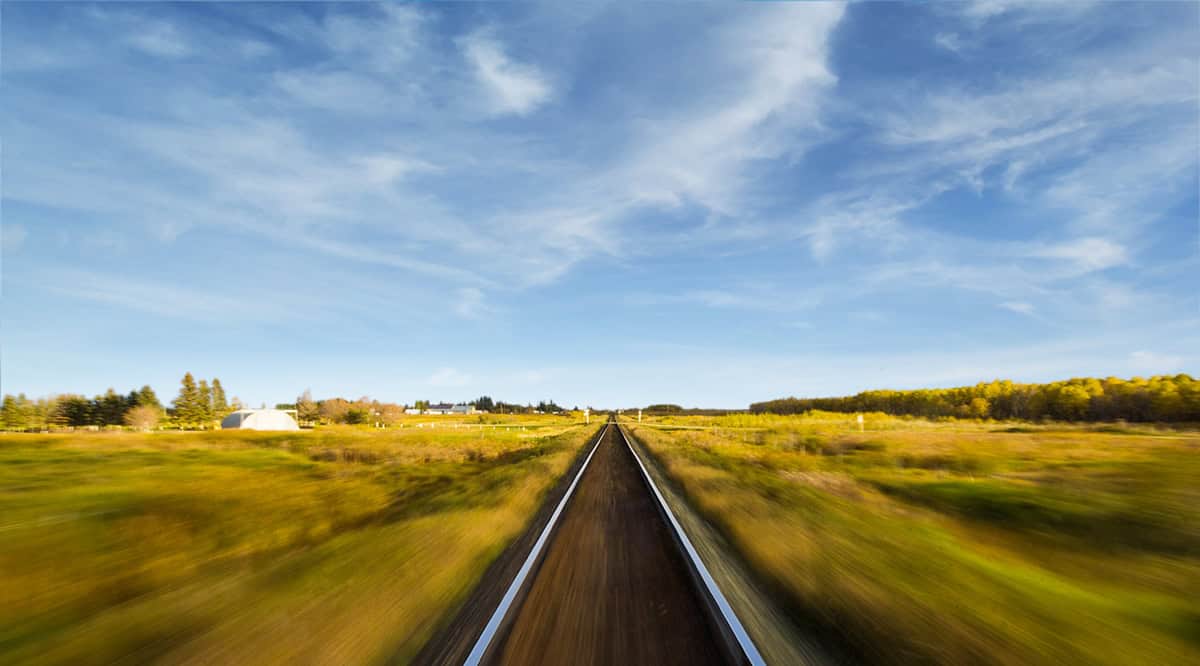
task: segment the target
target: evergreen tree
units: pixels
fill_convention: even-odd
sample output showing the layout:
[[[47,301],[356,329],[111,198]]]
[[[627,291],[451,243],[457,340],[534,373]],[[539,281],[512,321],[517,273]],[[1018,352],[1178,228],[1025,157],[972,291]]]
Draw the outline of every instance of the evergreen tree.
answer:
[[[22,404],[25,400],[24,394],[20,394],[19,396],[5,395],[3,399],[3,404],[0,408],[0,418],[2,418],[4,428],[8,430],[21,430],[25,428],[27,424]]]
[[[127,408],[126,397],[119,394],[111,387],[101,396],[97,396],[95,400],[97,407],[97,425],[110,426],[123,424],[124,414]]]
[[[157,408],[161,410],[162,406],[153,389],[148,385],[144,385],[136,394],[136,404],[139,406],[149,406]]]
[[[95,424],[95,407],[92,401],[83,396],[75,395],[68,395],[62,397],[58,404],[58,408],[62,425],[73,427],[81,427]]]
[[[230,411],[225,392],[223,387],[219,379],[214,378],[212,382],[212,411],[215,418],[222,418]]]
[[[193,426],[199,423],[202,417],[199,391],[194,378],[189,371],[182,379],[180,391],[174,402],[175,418],[182,426]]]
[[[197,412],[199,416],[199,420],[205,429],[213,417],[213,396],[211,388],[206,380],[200,379],[198,387],[199,403]]]

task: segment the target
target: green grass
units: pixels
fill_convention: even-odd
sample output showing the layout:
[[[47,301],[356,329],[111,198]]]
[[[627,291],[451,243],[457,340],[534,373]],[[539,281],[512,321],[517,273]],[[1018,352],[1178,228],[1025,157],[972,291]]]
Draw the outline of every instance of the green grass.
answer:
[[[60,664],[163,661],[209,663],[364,663],[410,658],[457,607],[490,562],[522,531],[547,492],[595,429],[548,417],[524,430],[470,430],[444,427],[382,431],[342,428],[296,433],[104,433],[0,436],[0,663]]]
[[[849,415],[817,414],[810,416],[743,415],[647,419],[634,430],[693,504],[728,536],[743,557],[802,623],[848,648],[858,660],[881,663],[1124,664],[1170,664],[1200,662],[1200,434],[1186,432],[960,422],[934,422],[869,415],[862,433]]]

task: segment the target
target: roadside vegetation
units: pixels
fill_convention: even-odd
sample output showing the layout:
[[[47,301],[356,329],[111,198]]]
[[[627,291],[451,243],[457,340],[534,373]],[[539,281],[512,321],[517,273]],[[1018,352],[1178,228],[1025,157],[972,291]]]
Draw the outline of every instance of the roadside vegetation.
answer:
[[[799,624],[836,640],[856,661],[876,663],[1157,664],[1200,662],[1200,432],[1159,428],[924,420],[867,414],[861,432],[854,415],[813,412],[803,415],[742,414],[712,417],[669,416],[626,420],[636,438],[647,447],[697,510],[722,531],[762,580],[791,609]]]
[[[335,427],[308,432],[260,433],[243,431],[134,433],[122,432],[0,435],[0,643],[0,663],[59,664],[168,661],[178,663],[372,663],[410,659],[465,598],[490,562],[521,533],[547,493],[598,427],[561,417],[526,417],[507,428],[445,424],[389,430]]]
[[[235,396],[229,399],[219,379],[196,379],[189,371],[181,378],[178,393],[169,406],[164,406],[153,389],[147,384],[124,395],[110,387],[105,393],[89,398],[81,394],[61,393],[31,399],[23,393],[4,395],[0,407],[0,431],[25,432],[42,432],[88,430],[217,430],[223,418],[232,412],[247,407]],[[337,425],[363,425],[381,428],[400,426],[411,416],[447,416],[443,414],[424,414],[431,406],[430,400],[416,400],[412,406],[363,397],[353,400],[337,397],[314,400],[309,390],[305,390],[293,403],[276,403],[273,408],[292,411],[302,427]],[[473,407],[471,416],[488,413],[504,416],[537,416],[552,414],[575,417],[581,415],[579,407],[569,410],[550,400],[522,405],[493,400],[490,396],[482,396],[472,401],[454,404]]]

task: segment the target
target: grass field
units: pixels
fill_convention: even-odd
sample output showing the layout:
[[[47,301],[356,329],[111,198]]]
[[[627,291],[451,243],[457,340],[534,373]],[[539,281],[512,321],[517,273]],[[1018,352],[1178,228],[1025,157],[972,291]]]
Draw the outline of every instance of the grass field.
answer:
[[[850,415],[816,414],[805,416],[668,417],[628,423],[694,505],[725,534],[768,587],[789,606],[800,624],[837,641],[855,660],[880,663],[1131,664],[1200,664],[1200,434],[1171,430],[920,421],[869,414],[862,434]]]
[[[427,417],[438,425],[379,431],[333,428],[301,433],[104,433],[0,436],[0,663],[47,664],[110,663],[370,663],[411,657],[464,598],[492,559],[521,532],[544,496],[595,430],[563,417],[504,420],[517,428],[472,429]]]

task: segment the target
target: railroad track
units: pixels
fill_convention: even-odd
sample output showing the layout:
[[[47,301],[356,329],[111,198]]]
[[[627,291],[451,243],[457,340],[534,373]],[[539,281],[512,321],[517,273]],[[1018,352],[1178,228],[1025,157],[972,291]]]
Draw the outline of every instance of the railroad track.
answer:
[[[697,553],[619,425],[610,421],[601,432],[482,629],[464,662],[468,665],[587,664],[763,664],[763,659]]]

